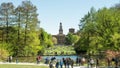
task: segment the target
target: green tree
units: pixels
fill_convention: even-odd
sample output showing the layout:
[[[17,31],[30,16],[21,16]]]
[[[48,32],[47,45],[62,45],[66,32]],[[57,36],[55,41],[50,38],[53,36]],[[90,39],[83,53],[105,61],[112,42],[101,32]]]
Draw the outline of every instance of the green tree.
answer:
[[[119,5],[117,5],[117,6],[109,8],[104,8],[97,10],[99,11],[94,12],[92,8],[91,11],[81,19],[81,27],[79,31],[80,33],[80,38],[78,42],[74,45],[75,47],[75,49],[77,53],[83,52],[87,53],[85,52],[90,53],[98,53],[96,52],[103,50],[101,51],[111,50],[115,50],[115,51],[117,50],[118,51],[120,46],[119,45],[119,41],[120,43],[119,39],[120,39],[119,37],[120,31],[119,32],[120,28],[120,18],[119,13],[120,15],[119,9]]]
[[[26,42],[24,42],[26,46],[27,44],[27,36],[28,32],[26,32],[30,30],[31,31],[35,31],[36,29],[37,24],[38,26],[38,18],[37,17],[38,15],[36,10],[37,10],[36,6],[35,6],[29,1],[23,1],[21,6],[22,10],[22,16],[23,20],[22,18],[24,25],[25,32],[25,36],[24,40]]]
[[[91,49],[89,48],[93,45],[91,43],[90,45],[91,39],[91,37],[95,35],[95,31],[96,29],[94,25],[95,25],[95,14],[96,12],[94,8],[91,8],[90,12],[87,13],[89,14],[87,14],[81,19],[80,24],[82,26],[78,26],[80,27],[79,33],[80,31],[80,38],[78,42],[76,42],[74,46],[75,46],[75,49],[77,53],[80,53],[83,52],[81,53],[85,52],[83,53],[89,52],[89,54]]]
[[[52,40],[53,44],[57,44],[57,38],[56,37],[52,37]]]
[[[51,35],[44,31],[45,30],[41,28],[40,31],[41,32],[39,36],[41,47],[42,45],[42,50],[39,51],[39,53],[44,53],[44,51],[45,49],[53,46],[52,37]]]
[[[68,33],[65,38],[66,42],[64,43],[67,45],[72,45],[76,42],[78,41],[79,37],[78,36],[71,33]]]
[[[38,50],[39,52],[40,46],[40,41],[37,41],[40,39],[35,37],[38,37],[37,33],[38,35],[37,31],[39,30],[37,28],[39,23],[38,18],[37,10],[36,6],[35,6],[29,1],[23,1],[21,5],[19,6],[18,7],[19,10],[17,10],[21,12],[20,13],[18,16],[18,29],[20,29],[19,25],[20,26],[19,22],[20,24],[20,17],[21,19],[22,31],[23,31],[21,35],[23,36],[24,34],[24,45],[25,49],[24,47],[24,53],[23,51],[24,55],[29,56],[33,55],[34,53],[34,56],[37,52]],[[34,35],[36,36],[33,36]]]
[[[65,40],[66,40],[65,44],[68,45],[72,45],[73,41],[73,35],[70,33],[66,35]]]
[[[9,26],[13,24],[14,22],[14,16],[15,18],[14,11],[14,5],[10,2],[8,3],[2,3],[0,6],[0,17],[1,21],[0,19],[0,24],[2,24],[2,27],[6,27],[6,43],[8,43],[9,39],[8,41],[9,33],[9,29],[8,31]]]

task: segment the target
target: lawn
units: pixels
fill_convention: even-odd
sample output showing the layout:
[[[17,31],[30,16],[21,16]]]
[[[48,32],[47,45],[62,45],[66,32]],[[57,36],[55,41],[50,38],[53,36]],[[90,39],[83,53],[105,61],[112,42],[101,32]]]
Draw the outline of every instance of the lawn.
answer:
[[[55,52],[57,52],[57,55],[72,55],[76,54],[73,46],[71,45],[66,46],[68,45],[65,46],[63,45],[58,45],[48,48],[45,49],[44,55],[55,55]]]
[[[0,64],[0,68],[49,68],[46,66],[41,66],[29,65],[20,65],[8,64]]]

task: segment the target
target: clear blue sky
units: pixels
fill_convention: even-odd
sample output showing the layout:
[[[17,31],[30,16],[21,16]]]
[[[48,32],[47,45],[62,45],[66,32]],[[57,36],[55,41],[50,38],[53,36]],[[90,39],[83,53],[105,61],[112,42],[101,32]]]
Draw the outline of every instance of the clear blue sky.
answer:
[[[105,7],[109,8],[110,7],[115,5],[113,4],[120,3],[120,0],[30,0],[33,4],[33,5],[37,6],[38,11],[37,12],[39,15],[39,19],[41,22],[40,26],[46,30],[44,31],[46,31],[51,34],[58,34],[59,28],[59,23],[62,22],[63,26],[63,30],[64,34],[67,34],[68,33],[68,29],[71,28],[75,28],[76,30],[77,31],[79,27],[78,26],[79,23],[81,18],[86,14],[87,14],[91,7],[94,7],[97,11],[100,8]],[[4,2],[13,2],[13,3],[16,7],[21,4],[22,1],[25,1],[23,0],[0,0],[0,4]]]

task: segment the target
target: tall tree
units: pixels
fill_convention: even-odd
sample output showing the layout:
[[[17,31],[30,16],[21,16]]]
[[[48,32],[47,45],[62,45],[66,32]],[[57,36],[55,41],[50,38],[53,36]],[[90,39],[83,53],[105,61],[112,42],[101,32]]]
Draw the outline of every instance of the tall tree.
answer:
[[[36,29],[37,24],[38,26],[38,18],[37,17],[38,15],[36,10],[37,10],[36,6],[35,6],[29,1],[23,1],[21,7],[23,10],[22,12],[23,16],[22,15],[23,19],[22,20],[24,21],[25,35],[25,41],[24,39],[25,43],[26,46],[27,42],[27,36],[28,32],[26,32],[30,30],[31,31],[35,31]]]
[[[27,47],[27,49],[30,48],[31,48],[30,43],[31,41],[32,43],[35,39],[32,40],[32,38],[31,38],[34,32],[35,34],[34,38],[38,36],[36,33],[37,32],[37,28],[39,23],[38,18],[37,10],[36,6],[35,6],[29,1],[23,1],[21,5],[18,7],[20,10],[20,14],[21,16],[20,17],[22,22],[21,23],[22,27],[24,31],[24,43],[25,49],[24,49],[25,51]],[[27,51],[28,56],[30,54],[28,52],[30,51]],[[41,45],[38,43],[39,44],[35,46]],[[37,41],[35,42],[37,43],[39,41]],[[19,23],[21,22],[17,23],[20,25]],[[39,49],[38,47],[37,51]],[[36,39],[37,40],[37,37]]]
[[[24,18],[22,18],[23,14],[22,15],[23,8],[21,6],[17,6],[19,7],[15,8],[14,12],[15,10],[14,15],[15,13],[15,21],[14,28],[16,31],[11,35],[16,36],[16,39],[14,39],[15,43],[14,44],[12,43],[14,47],[13,51],[15,52],[14,55],[19,56],[20,56],[21,52],[25,50],[22,49],[26,46],[22,45],[24,44],[23,41],[24,43],[23,39],[22,35],[23,37],[23,22],[25,21],[21,20]]]
[[[6,28],[6,43],[8,43],[8,37],[9,37],[8,33],[9,33],[8,29],[10,25],[14,23],[14,16],[15,18],[14,11],[14,5],[10,2],[8,3],[2,3],[0,7],[0,20],[1,18],[0,22],[2,25],[3,26],[7,27]]]
[[[91,12],[87,12],[89,13],[85,15],[80,21],[80,26],[81,24],[80,28],[79,33],[80,31],[80,37],[79,41],[75,44],[75,50],[78,52],[89,52],[90,54],[90,49],[91,43],[90,45],[91,37],[94,36],[95,32],[96,29],[94,25],[95,25],[95,20],[94,16],[95,18],[95,13],[96,13],[95,9],[92,7],[90,11]]]

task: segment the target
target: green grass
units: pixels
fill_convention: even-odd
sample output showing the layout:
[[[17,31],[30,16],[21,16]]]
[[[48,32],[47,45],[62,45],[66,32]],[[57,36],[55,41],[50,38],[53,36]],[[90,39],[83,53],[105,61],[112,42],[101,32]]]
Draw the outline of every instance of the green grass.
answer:
[[[46,48],[44,54],[42,54],[47,56],[50,55],[76,55],[75,51],[73,46],[69,45],[70,46],[61,45],[57,45],[49,48]],[[17,60],[18,58],[18,62],[23,62],[36,63],[36,56],[31,56],[33,57],[18,57]],[[15,58],[14,56],[12,62],[16,62],[16,56]],[[44,63],[45,60],[44,59],[40,62]],[[4,59],[3,62],[6,62],[6,59]],[[57,54],[54,53],[58,52],[57,53]],[[62,52],[63,52],[63,53],[62,54]]]
[[[57,52],[57,55],[72,55],[76,54],[73,46],[69,45],[69,46],[60,45],[56,45],[56,46],[45,49],[44,55],[55,55],[55,52]],[[65,52],[62,54],[60,53]]]
[[[8,64],[0,64],[0,68],[50,68],[46,66],[41,66],[29,65],[20,65]]]

